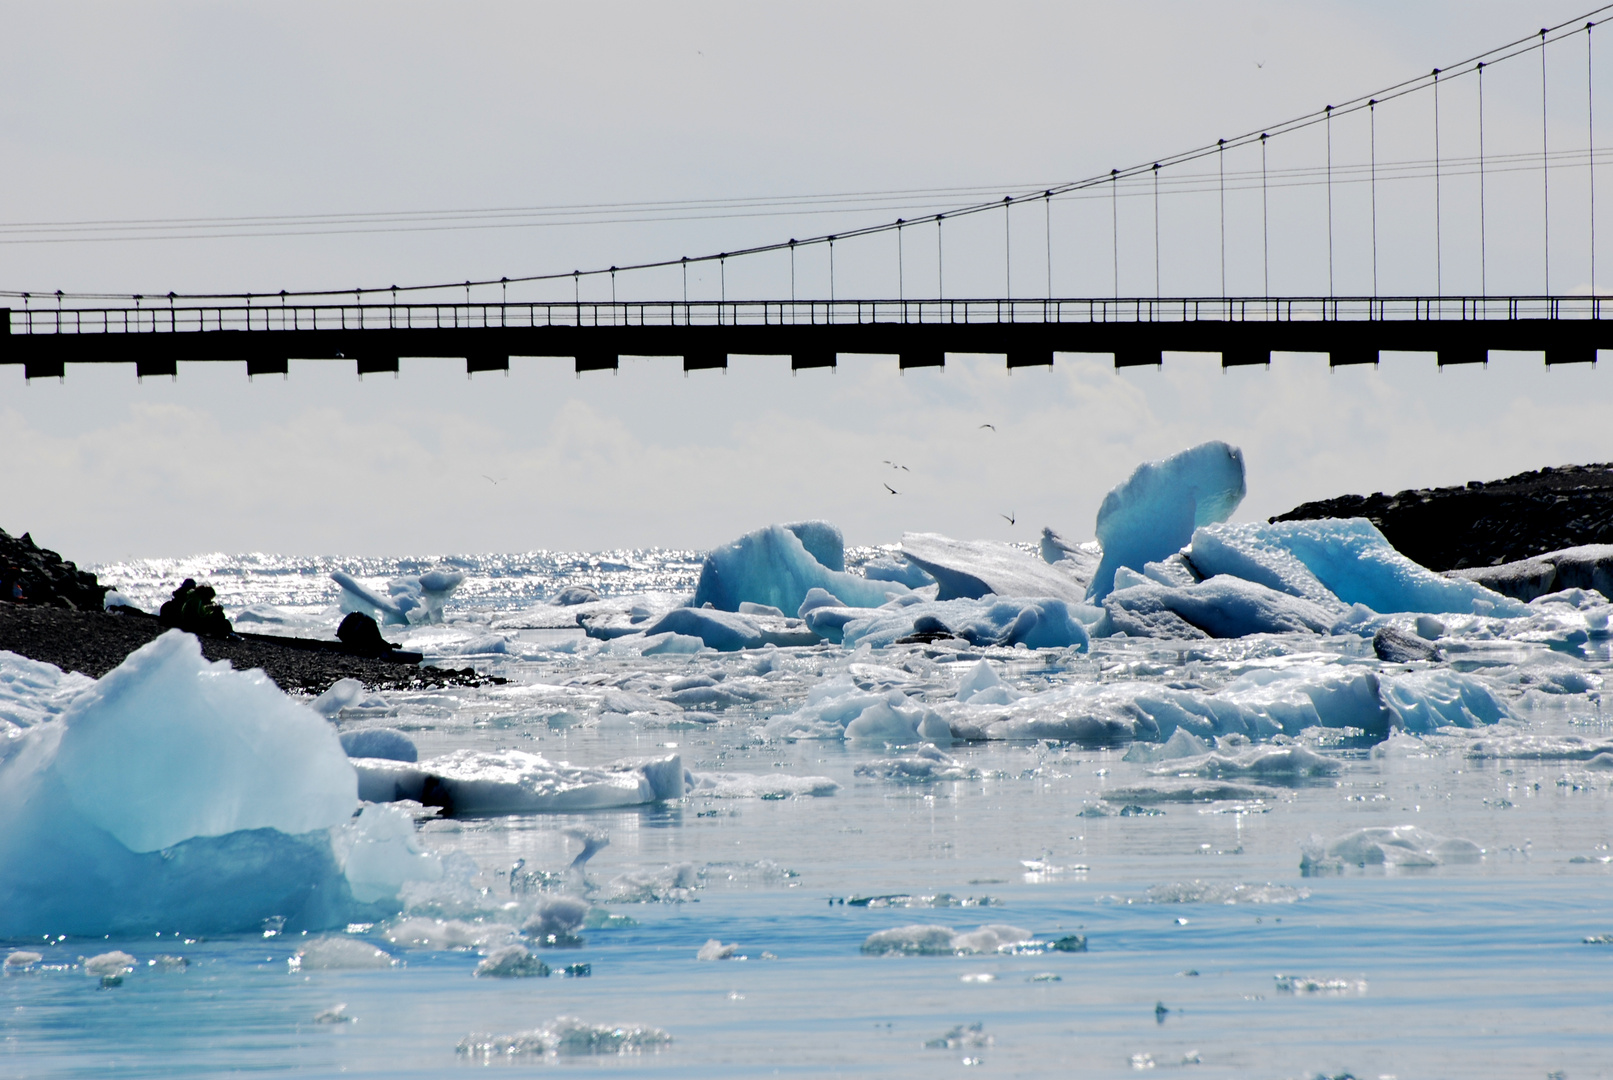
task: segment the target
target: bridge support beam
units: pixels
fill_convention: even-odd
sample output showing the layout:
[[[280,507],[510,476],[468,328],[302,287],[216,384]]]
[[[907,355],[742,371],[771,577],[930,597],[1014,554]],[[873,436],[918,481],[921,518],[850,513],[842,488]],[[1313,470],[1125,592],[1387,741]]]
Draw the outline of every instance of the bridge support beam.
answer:
[[[683,369],[685,373],[697,370],[726,370],[728,366],[728,354],[724,352],[708,352],[685,353],[682,358]]]
[[[837,356],[834,351],[813,351],[791,353],[791,367],[792,371],[823,368],[834,369],[837,365]]]
[[[506,353],[502,355],[488,354],[478,354],[466,356],[466,369],[468,377],[478,372],[498,371],[509,372],[509,357]]]
[[[591,353],[574,356],[575,371],[578,375],[590,371],[610,370],[614,372],[618,370],[619,358],[616,353]]]
[[[1054,363],[1054,355],[1051,347],[1046,349],[1025,349],[1009,351],[1006,358],[1006,367],[1011,371],[1017,368],[1040,366],[1051,368]]]
[[[898,354],[898,360],[899,370],[903,371],[914,368],[944,368],[945,362],[945,353],[940,349],[907,350]]]
[[[399,368],[399,359],[397,355],[375,355],[360,355],[357,359],[357,374],[361,377],[367,374],[384,373],[390,372],[397,375]]]
[[[1221,354],[1221,365],[1224,369],[1243,366],[1269,366],[1271,362],[1271,351],[1267,349],[1245,348],[1223,350]]]
[[[1124,368],[1148,366],[1162,367],[1162,351],[1158,348],[1141,347],[1128,349],[1122,348],[1116,349],[1114,353],[1116,369]]]

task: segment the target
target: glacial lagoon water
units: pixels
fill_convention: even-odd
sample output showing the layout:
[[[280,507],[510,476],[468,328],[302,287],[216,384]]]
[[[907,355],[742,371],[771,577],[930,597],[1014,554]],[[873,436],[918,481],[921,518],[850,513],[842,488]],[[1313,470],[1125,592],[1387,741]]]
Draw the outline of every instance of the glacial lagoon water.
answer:
[[[422,820],[418,839],[449,868],[448,881],[411,894],[408,918],[334,931],[374,949],[342,952],[271,924],[250,933],[8,942],[41,958],[0,975],[0,1074],[8,1077],[288,1075],[446,1076],[477,1069],[649,1076],[1133,1076],[1153,1072],[1208,1077],[1599,1077],[1613,1074],[1613,773],[1561,750],[1613,741],[1598,689],[1612,663],[1605,636],[1570,649],[1539,640],[1454,641],[1452,665],[1485,683],[1512,714],[1495,728],[1398,737],[1381,745],[1319,729],[1293,740],[1333,764],[1332,775],[1242,778],[1232,797],[1174,802],[1172,765],[1113,748],[1040,741],[958,744],[928,780],[887,764],[907,752],[838,740],[769,738],[762,727],[832,679],[941,701],[983,657],[1011,691],[1118,681],[1215,688],[1246,672],[1333,661],[1389,672],[1360,638],[1275,635],[1207,642],[1095,639],[1090,653],[914,644],[862,653],[830,645],[756,652],[642,655],[583,637],[540,602],[568,584],[588,584],[608,597],[689,595],[700,568],[692,551],[401,560],[216,556],[95,568],[134,602],[151,609],[185,575],[208,580],[241,628],[328,636],[338,619],[333,569],[373,582],[446,562],[468,573],[441,626],[386,628],[436,664],[475,667],[511,681],[477,689],[387,693],[340,716],[343,731],[379,725],[406,731],[425,758],[461,749],[519,749],[582,765],[676,752],[690,771],[755,779],[634,809]],[[474,969],[546,895],[580,893],[594,906],[575,947],[533,950],[554,972],[547,978],[478,979]],[[984,954],[875,956],[860,951],[869,934],[918,923],[963,931],[1005,923],[1043,944]],[[1416,856],[1369,865],[1327,856],[1327,843],[1360,830],[1408,827]],[[671,1037],[624,1054],[568,1053],[560,1017],[610,1030],[659,1029]],[[117,986],[86,973],[83,959],[119,949],[135,962]],[[610,839],[577,873],[567,871],[588,836]],[[512,1054],[496,1036],[550,1034]],[[833,780],[832,794],[800,794],[803,776]],[[711,940],[735,947],[726,960],[696,958]],[[1427,857],[1429,837],[1470,842]],[[725,691],[678,699],[685,682]],[[1079,934],[1084,952],[1045,947]],[[876,551],[848,551],[852,568]]]

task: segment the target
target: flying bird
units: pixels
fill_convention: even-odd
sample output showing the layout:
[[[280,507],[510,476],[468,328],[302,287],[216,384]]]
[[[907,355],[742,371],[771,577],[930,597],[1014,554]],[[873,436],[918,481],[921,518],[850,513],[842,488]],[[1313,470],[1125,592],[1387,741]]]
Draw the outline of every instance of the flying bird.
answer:
[[[900,494],[887,483],[883,485],[890,494],[895,495]]]
[[[1012,526],[1016,524],[1016,515],[1012,513],[1008,514],[999,514]]]
[[[892,466],[893,469],[900,469],[903,471],[910,471],[906,465],[899,465],[893,461],[885,460],[882,463]]]
[[[981,429],[989,428],[995,432],[997,430],[994,424],[988,423],[984,423],[980,425]]]
[[[1257,69],[1263,69],[1265,63],[1257,60],[1256,63]]]
[[[501,481],[486,474],[479,474],[485,479],[496,486]],[[499,479],[508,479],[507,477]]]

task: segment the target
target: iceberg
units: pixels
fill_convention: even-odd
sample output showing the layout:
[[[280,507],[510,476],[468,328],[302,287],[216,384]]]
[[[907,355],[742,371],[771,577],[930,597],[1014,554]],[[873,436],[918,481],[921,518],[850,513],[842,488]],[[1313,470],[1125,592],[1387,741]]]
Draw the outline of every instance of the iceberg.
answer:
[[[1087,594],[1084,586],[1073,576],[1008,544],[988,541],[959,541],[935,533],[903,533],[902,550],[908,561],[923,569],[940,584],[937,600],[978,599],[994,594],[999,597],[1054,597],[1070,602],[1082,602]]]
[[[1085,597],[1090,602],[1101,601],[1113,588],[1114,571],[1123,566],[1140,572],[1147,563],[1164,560],[1188,544],[1196,528],[1225,521],[1247,494],[1242,451],[1223,442],[1213,440],[1159,461],[1144,462],[1127,481],[1108,492],[1097,514],[1096,535],[1102,546],[1102,556]]]
[[[948,927],[935,925],[910,925],[875,932],[865,940],[860,951],[866,955],[934,956],[939,955],[973,955],[1010,952],[1034,942],[1030,931],[1006,924],[985,924],[972,931],[955,931]]]
[[[811,588],[818,587],[833,594],[852,607],[872,607],[885,603],[891,596],[908,592],[907,586],[891,581],[876,581],[846,573],[839,530],[825,522],[808,522],[791,525],[774,525],[759,529],[707,554],[691,605],[695,610],[707,605],[722,611],[737,612],[742,601],[765,605],[787,612],[798,610]]]
[[[847,679],[820,682],[810,690],[805,704],[793,712],[776,716],[765,725],[768,737],[798,739],[859,739],[897,745],[925,743],[951,743],[951,729],[939,715],[921,702],[911,701],[899,689],[883,692],[863,690]]]
[[[1131,636],[1168,637],[1198,637],[1201,633],[1183,633],[1177,620],[1209,637],[1228,638],[1263,633],[1326,633],[1336,621],[1337,615],[1312,602],[1239,577],[1219,575],[1194,585],[1169,587],[1147,580],[1118,589],[1104,598],[1105,619],[1095,628],[1100,636],[1123,631]],[[1117,585],[1126,574],[1124,567],[1116,575]]]
[[[1376,827],[1354,830],[1328,841],[1314,837],[1304,847],[1301,862],[1302,875],[1311,876],[1342,871],[1345,867],[1428,868],[1451,863],[1472,863],[1483,859],[1484,849],[1463,838],[1448,838],[1429,833],[1415,826],[1406,825],[1395,827]]]
[[[1328,593],[1346,605],[1362,604],[1377,613],[1480,614],[1513,617],[1530,614],[1525,604],[1495,592],[1476,582],[1434,573],[1398,553],[1371,522],[1363,518],[1323,519],[1256,524],[1217,525],[1194,531],[1190,559],[1202,574],[1233,574],[1299,597],[1324,602]]]
[[[208,934],[256,929],[269,917],[284,918],[287,928],[314,929],[343,925],[362,912],[376,915],[407,881],[432,876],[436,860],[418,851],[407,816],[352,815],[358,804],[356,774],[329,722],[285,695],[259,671],[234,672],[226,662],[207,663],[195,637],[173,629],[130,655],[119,667],[83,690],[56,716],[22,731],[0,770],[0,937],[31,937],[47,933],[91,935],[177,929]]]
[[[1596,544],[1578,546],[1533,556],[1529,558],[1493,566],[1467,568],[1447,571],[1445,576],[1472,581],[1516,600],[1529,602],[1546,595],[1570,589],[1595,590],[1605,598],[1613,596],[1613,545]]]
[[[910,589],[923,588],[937,583],[935,578],[921,567],[903,557],[879,556],[863,564],[862,568],[864,576],[870,580],[898,582]]]
[[[678,608],[668,612],[641,630],[647,639],[667,634],[696,639],[706,646],[725,652],[762,648],[769,644],[784,647],[816,644],[818,636],[798,620],[704,608]]]

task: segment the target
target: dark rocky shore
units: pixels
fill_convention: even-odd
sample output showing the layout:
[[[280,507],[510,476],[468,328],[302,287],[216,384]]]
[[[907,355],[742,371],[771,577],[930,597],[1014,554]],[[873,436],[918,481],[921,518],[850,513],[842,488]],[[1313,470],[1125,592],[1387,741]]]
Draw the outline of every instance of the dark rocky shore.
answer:
[[[1346,496],[1304,504],[1270,521],[1363,517],[1372,521],[1397,550],[1424,566],[1437,571],[1493,566],[1581,545],[1613,543],[1613,463],[1547,468],[1489,482],[1469,482],[1465,486],[1402,491],[1392,495]]]
[[[98,678],[118,666],[129,654],[169,629],[159,617],[129,608],[101,609],[107,587],[53,551],[39,547],[27,533],[15,538],[0,528],[0,649]],[[503,682],[468,668],[455,670],[420,666],[418,654],[364,655],[377,651],[327,641],[234,633],[223,620],[220,634],[198,633],[204,655],[210,660],[229,660],[237,670],[260,668],[284,691],[318,695],[342,678],[355,678],[371,689],[418,689]]]

